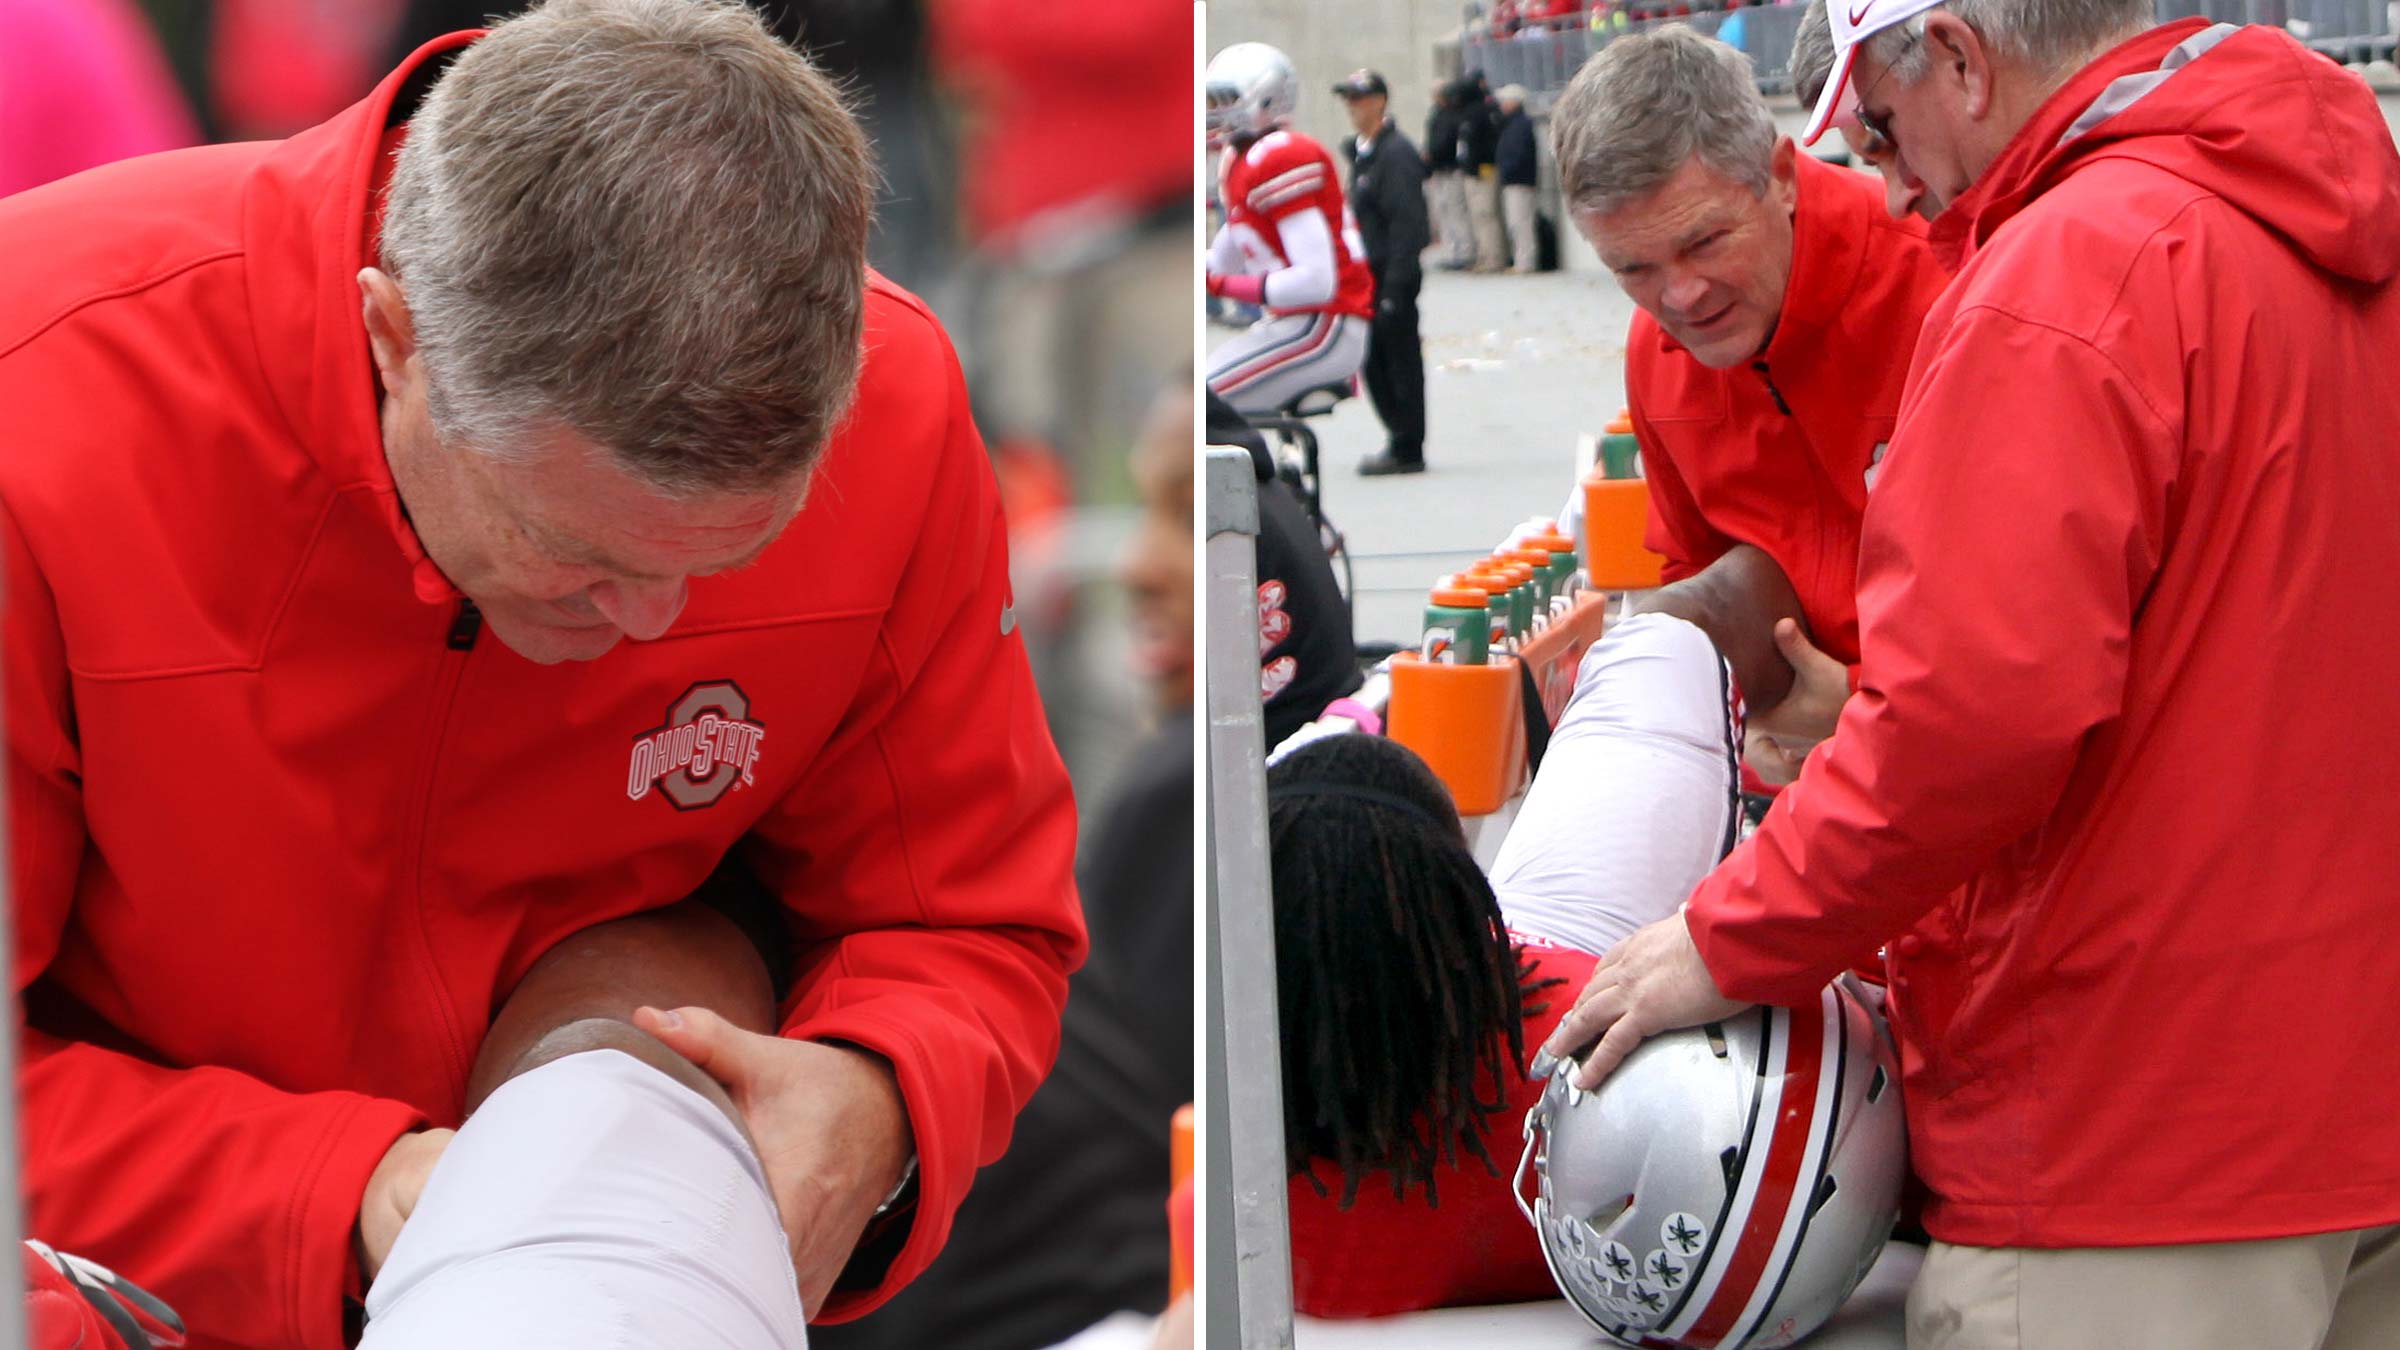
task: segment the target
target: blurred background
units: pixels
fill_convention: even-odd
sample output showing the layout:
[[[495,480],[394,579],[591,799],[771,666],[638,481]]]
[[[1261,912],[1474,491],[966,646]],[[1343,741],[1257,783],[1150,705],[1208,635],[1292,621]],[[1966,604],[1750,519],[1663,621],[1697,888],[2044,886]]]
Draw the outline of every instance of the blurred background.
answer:
[[[1015,0],[772,0],[756,5],[777,30],[844,82],[877,150],[885,184],[869,255],[876,268],[929,301],[955,339],[1008,510],[1017,612],[1083,818],[1082,880],[1095,954],[1074,985],[1059,1068],[1021,1121],[1009,1158],[980,1178],[942,1261],[897,1302],[860,1323],[816,1335],[831,1350],[928,1345],[1030,1350],[1084,1334],[1084,1345],[1149,1344],[1148,1318],[1168,1303],[1170,1118],[1191,1096],[1191,411],[1195,8],[1184,0],[1022,4]],[[119,158],[210,142],[282,137],[325,120],[364,95],[421,42],[523,6],[492,0],[0,0],[0,197]]]

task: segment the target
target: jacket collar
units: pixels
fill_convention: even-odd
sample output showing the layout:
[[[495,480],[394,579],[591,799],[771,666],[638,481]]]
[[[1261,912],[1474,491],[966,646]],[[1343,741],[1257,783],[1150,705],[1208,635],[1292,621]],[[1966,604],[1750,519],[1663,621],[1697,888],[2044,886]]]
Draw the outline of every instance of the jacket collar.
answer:
[[[1969,189],[1936,219],[1928,237],[1938,260],[1954,274],[1989,240],[1994,232],[2056,181],[2055,169],[2063,162],[2062,149],[2089,110],[2121,76],[2158,68],[2179,45],[2212,26],[2206,19],[2194,18],[2168,23],[2146,31],[2105,52],[2073,75],[2041,104]]]
[[[289,431],[338,489],[364,488],[373,496],[411,570],[415,593],[430,604],[453,601],[459,594],[432,564],[405,516],[385,459],[378,414],[379,392],[364,328],[357,274],[371,261],[370,235],[380,214],[373,201],[388,130],[404,122],[448,57],[482,35],[466,31],[436,39],[414,53],[361,103],[279,145],[254,171],[242,205],[249,296],[266,386]]]

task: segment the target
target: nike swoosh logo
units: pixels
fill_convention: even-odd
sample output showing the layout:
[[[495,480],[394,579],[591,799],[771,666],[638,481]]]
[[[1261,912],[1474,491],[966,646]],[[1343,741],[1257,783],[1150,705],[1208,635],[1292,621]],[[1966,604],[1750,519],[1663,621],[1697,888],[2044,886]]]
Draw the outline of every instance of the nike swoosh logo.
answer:
[[[1013,632],[1016,626],[1016,619],[1013,602],[1003,607],[1000,614],[999,631],[1002,636],[1006,636]]]
[[[1853,29],[1857,28],[1862,21],[1868,9],[1872,8],[1873,0],[1869,0],[1867,5],[1854,7],[1849,10],[1848,23]]]

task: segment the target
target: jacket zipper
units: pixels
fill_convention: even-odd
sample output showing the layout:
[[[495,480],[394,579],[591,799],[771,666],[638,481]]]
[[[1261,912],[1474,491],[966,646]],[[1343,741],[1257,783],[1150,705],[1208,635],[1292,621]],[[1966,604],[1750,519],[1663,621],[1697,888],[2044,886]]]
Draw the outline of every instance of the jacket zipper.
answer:
[[[449,651],[468,652],[474,648],[482,625],[480,610],[471,599],[463,599],[448,631],[446,645]]]
[[[408,824],[409,838],[402,854],[417,911],[422,969],[433,994],[453,1082],[463,1085],[472,1065],[471,1053],[433,946],[424,877],[440,759],[447,740],[450,721],[469,658],[482,628],[482,615],[473,600],[462,599],[445,635],[445,658],[440,664],[421,743],[422,749],[413,787],[415,802]],[[463,1095],[453,1097],[445,1106],[454,1115],[463,1104]]]
[[[1792,410],[1773,380],[1767,363],[1762,359],[1753,363],[1753,368],[1761,378],[1781,414],[1788,416],[1792,415]]]

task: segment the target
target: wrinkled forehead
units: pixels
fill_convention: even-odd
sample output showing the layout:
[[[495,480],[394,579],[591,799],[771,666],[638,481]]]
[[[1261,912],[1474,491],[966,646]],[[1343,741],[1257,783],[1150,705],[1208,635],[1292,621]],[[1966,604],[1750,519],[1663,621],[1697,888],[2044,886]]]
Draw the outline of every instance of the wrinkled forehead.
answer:
[[[601,447],[568,431],[545,434],[521,456],[487,464],[485,476],[493,497],[517,524],[554,552],[579,554],[629,573],[666,575],[745,562],[772,541],[797,513],[805,495],[806,474],[757,490],[668,492],[634,474]]]
[[[1671,177],[1653,191],[1611,210],[1579,213],[1579,218],[1604,263],[1614,267],[1651,259],[1649,255],[1674,250],[1706,233],[1740,225],[1765,208],[1764,200],[1744,184],[1713,169],[1694,155]]]

